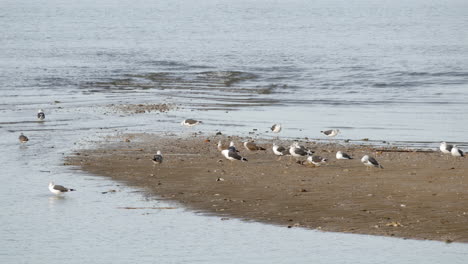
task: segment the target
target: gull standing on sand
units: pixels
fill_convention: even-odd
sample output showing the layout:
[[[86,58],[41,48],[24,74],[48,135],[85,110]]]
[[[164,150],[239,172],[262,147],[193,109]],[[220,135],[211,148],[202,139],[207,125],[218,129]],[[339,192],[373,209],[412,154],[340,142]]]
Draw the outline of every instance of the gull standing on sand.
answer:
[[[53,193],[57,195],[60,194],[71,191],[77,191],[74,189],[70,189],[60,185],[56,185],[52,182],[50,182],[49,185],[49,190]]]
[[[27,137],[21,133],[19,137],[20,138],[18,138],[21,143],[25,143],[29,141],[28,137]]]
[[[244,142],[243,144],[246,149],[250,151],[265,150],[266,150],[266,149],[257,145],[252,141],[246,141],[248,142]]]
[[[365,169],[368,169],[370,167],[374,167],[383,169],[383,166],[379,164],[379,162],[375,159],[374,158],[369,156],[370,155],[366,155],[362,157],[361,161],[367,168]]]
[[[235,147],[228,147],[230,148],[221,151],[221,154],[227,159],[232,161],[235,160],[248,161],[247,159],[241,156],[236,152],[238,152]]]
[[[347,160],[354,159],[346,153],[344,153],[340,151],[339,150],[336,154],[336,159],[341,160]]]
[[[191,127],[202,123],[202,121],[200,121],[192,119],[186,119],[182,121],[181,124],[182,125]]]
[[[299,146],[299,142],[295,142],[290,146],[289,150],[290,154],[294,157],[302,157],[306,156],[311,155],[315,152],[311,150],[306,148],[303,146]]]
[[[329,137],[334,137],[341,131],[338,129],[332,129],[334,130],[330,130],[320,131],[321,133]]]
[[[41,121],[43,121],[45,118],[45,114],[43,110],[44,109],[39,109],[38,111],[37,118]]]
[[[464,152],[455,145],[454,144],[451,150],[451,155],[455,157],[464,157]]]
[[[161,164],[163,161],[163,157],[161,153],[162,152],[158,150],[156,154],[152,159],[153,163],[156,164]]]
[[[320,156],[319,156],[313,155],[315,156],[308,156],[307,161],[308,162],[313,164],[318,167],[319,166],[326,163],[327,161],[327,159]]]
[[[281,130],[282,129],[281,124],[275,124],[270,128],[273,133],[279,133]]]
[[[439,148],[442,153],[446,154],[450,154],[453,147],[453,145],[450,145],[445,142],[441,142]]]
[[[274,154],[278,156],[282,156],[290,154],[289,153],[289,149],[287,149],[282,146],[280,146],[275,143],[273,143],[273,145],[272,149]]]

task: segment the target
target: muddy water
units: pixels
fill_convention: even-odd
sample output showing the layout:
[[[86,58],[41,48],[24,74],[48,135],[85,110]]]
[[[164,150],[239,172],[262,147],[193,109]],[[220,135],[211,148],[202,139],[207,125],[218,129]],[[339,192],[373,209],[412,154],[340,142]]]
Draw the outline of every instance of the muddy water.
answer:
[[[392,144],[435,148],[440,140],[466,144],[468,97],[468,64],[467,35],[462,33],[467,26],[465,1],[434,2],[420,1],[393,1],[382,6],[368,0],[355,5],[342,1],[296,1],[285,3],[270,1],[205,1],[194,3],[179,1],[149,3],[145,1],[81,1],[71,3],[67,1],[6,1],[1,2],[0,17],[1,32],[0,45],[0,125],[2,152],[1,198],[0,261],[7,263],[56,263],[64,261],[82,263],[153,261],[179,263],[258,262],[351,262],[460,262],[467,259],[465,245],[314,232],[201,216],[180,208],[129,210],[118,207],[172,207],[157,200],[149,200],[139,191],[65,167],[62,158],[73,150],[91,146],[95,140],[106,140],[106,135],[129,132],[173,133],[214,132],[260,136],[272,136],[265,132],[272,123],[280,122],[285,128],[280,136],[321,138],[319,131],[325,128],[340,128],[343,132],[337,138],[358,141],[366,137],[375,143],[386,141]],[[117,111],[108,104],[167,103],[179,107],[167,112],[153,111],[142,115]],[[46,188],[50,180],[79,190],[62,198],[53,197]],[[179,121],[187,117],[204,119],[205,125],[191,129],[180,128]],[[46,111],[46,122],[36,122],[35,114],[40,107]],[[17,138],[22,131],[31,139],[27,144],[19,145]],[[118,192],[101,194],[111,189]]]

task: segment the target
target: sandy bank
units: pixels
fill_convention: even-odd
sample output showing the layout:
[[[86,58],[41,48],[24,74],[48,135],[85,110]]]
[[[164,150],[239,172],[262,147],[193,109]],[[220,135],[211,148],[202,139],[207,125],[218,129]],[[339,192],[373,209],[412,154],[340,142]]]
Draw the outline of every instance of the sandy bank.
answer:
[[[272,140],[258,140],[257,143],[266,147],[267,151],[249,152],[242,147],[242,139],[232,138],[243,155],[248,158],[249,162],[231,162],[224,159],[216,147],[218,140],[232,140],[221,136],[201,136],[185,138],[171,137],[162,138],[147,134],[126,135],[102,144],[95,149],[81,150],[67,159],[67,164],[80,166],[84,171],[126,182],[133,186],[144,187],[151,194],[179,202],[191,209],[226,217],[233,217],[293,227],[298,226],[320,230],[448,241],[468,242],[468,159],[444,158],[440,152],[382,152],[368,147],[348,145],[343,146],[316,144],[312,142],[301,142],[316,151],[319,155],[329,158],[327,166],[315,167],[300,165],[286,156],[278,161],[271,149]],[[386,169],[366,170],[359,160],[365,154],[372,154]],[[164,162],[156,167],[150,160],[157,150],[161,150],[164,156]],[[335,154],[338,149],[353,155],[354,160],[335,160]],[[286,146],[292,142],[279,142]]]

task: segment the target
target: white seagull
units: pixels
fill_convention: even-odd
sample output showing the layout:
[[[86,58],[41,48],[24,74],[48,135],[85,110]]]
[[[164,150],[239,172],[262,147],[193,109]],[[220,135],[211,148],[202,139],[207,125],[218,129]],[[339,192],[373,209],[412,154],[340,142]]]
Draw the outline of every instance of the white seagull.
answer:
[[[57,195],[60,194],[71,191],[77,191],[74,189],[70,189],[60,185],[56,185],[52,182],[50,182],[49,185],[49,190],[53,193]]]
[[[158,150],[156,154],[152,159],[153,163],[156,164],[161,164],[163,161],[163,157],[161,153],[162,152]]]
[[[445,142],[441,142],[439,148],[442,153],[446,154],[450,154],[453,147],[453,145],[450,145]]]
[[[279,133],[281,130],[282,129],[281,124],[275,124],[270,128],[273,133]]]
[[[313,155],[315,156],[308,156],[307,160],[308,162],[313,164],[318,167],[319,166],[326,163],[327,161],[327,159],[320,156],[319,156]]]
[[[367,155],[366,155],[362,157],[361,161],[365,166],[370,167],[374,167],[383,169],[383,166],[379,164],[379,162],[375,159],[374,158]]]
[[[289,154],[289,149],[283,148],[285,147],[280,146],[275,143],[273,143],[273,145],[272,149],[274,154],[278,156],[280,156],[289,155],[290,153]]]
[[[201,121],[200,121],[192,119],[186,119],[182,121],[181,124],[182,125],[188,126],[191,127],[199,124],[203,122]]]
[[[247,159],[241,156],[236,152],[238,152],[235,147],[228,147],[230,148],[221,151],[221,154],[227,159],[232,161],[235,160],[248,161]]]
[[[344,153],[340,151],[339,150],[336,154],[336,159],[341,160],[347,160],[354,159],[346,153]]]
[[[334,137],[341,131],[338,129],[332,129],[334,130],[330,130],[320,131],[321,133],[329,137]]]
[[[315,152],[311,150],[306,148],[303,146],[299,146],[299,142],[295,142],[290,146],[289,150],[290,154],[295,157],[302,157],[306,156],[311,155]]]
[[[45,114],[43,110],[44,109],[39,109],[38,111],[37,118],[41,121],[43,121],[45,118]]]
[[[461,150],[455,145],[454,144],[451,150],[451,155],[455,157],[464,157],[464,152]]]

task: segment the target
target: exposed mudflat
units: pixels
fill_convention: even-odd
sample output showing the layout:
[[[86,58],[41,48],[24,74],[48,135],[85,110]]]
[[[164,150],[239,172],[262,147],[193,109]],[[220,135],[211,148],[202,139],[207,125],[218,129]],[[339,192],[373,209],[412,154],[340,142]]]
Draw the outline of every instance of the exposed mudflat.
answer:
[[[257,140],[258,144],[265,147],[267,151],[249,152],[242,147],[242,138],[199,135],[183,138],[175,136],[160,137],[149,134],[132,134],[109,139],[93,149],[80,150],[66,160],[66,164],[79,166],[84,170],[94,174],[108,176],[115,180],[124,181],[133,186],[144,187],[149,194],[176,201],[194,210],[219,215],[227,218],[232,217],[292,227],[299,226],[318,230],[449,241],[468,242],[468,159],[444,156],[439,152],[409,152],[396,150],[375,149],[369,146],[322,144],[311,142],[301,142],[329,160],[328,164],[318,167],[302,165],[289,157],[283,157],[280,161],[271,151],[272,140]],[[233,140],[243,156],[247,158],[249,162],[227,161],[215,147],[219,139],[225,142]],[[385,168],[366,170],[359,160],[365,153],[374,156]],[[160,149],[164,157],[164,163],[154,166],[150,158]],[[336,150],[342,150],[353,156],[354,160],[335,160]],[[278,143],[289,147],[291,141]]]

